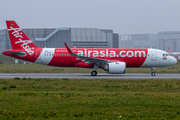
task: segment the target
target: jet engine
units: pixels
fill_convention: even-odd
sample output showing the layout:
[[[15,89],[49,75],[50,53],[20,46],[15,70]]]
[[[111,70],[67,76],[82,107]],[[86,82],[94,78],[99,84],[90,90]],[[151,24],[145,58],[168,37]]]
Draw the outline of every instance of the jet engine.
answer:
[[[103,69],[106,71],[107,71],[112,74],[121,74],[125,73],[126,65],[126,63],[124,62],[111,62],[113,63],[109,63],[105,65]]]

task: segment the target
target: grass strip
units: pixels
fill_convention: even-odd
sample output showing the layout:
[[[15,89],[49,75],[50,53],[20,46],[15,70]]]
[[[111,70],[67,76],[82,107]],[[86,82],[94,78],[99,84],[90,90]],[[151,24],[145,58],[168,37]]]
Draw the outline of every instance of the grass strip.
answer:
[[[109,79],[93,80],[86,80],[52,79],[36,79],[26,78],[20,79],[14,78],[16,79],[0,79],[0,119],[30,119],[34,120],[45,119],[60,119],[64,120],[75,119],[79,120],[84,119],[88,120],[97,119],[164,119],[180,119],[180,102],[179,104],[180,96],[180,80],[150,80],[113,80]]]

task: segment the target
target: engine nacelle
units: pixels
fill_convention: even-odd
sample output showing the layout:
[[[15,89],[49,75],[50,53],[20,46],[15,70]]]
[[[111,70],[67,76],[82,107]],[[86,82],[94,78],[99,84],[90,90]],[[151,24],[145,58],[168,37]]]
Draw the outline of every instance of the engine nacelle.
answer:
[[[126,65],[126,63],[124,62],[111,62],[113,63],[108,63],[108,64],[104,66],[104,70],[107,71],[112,74],[121,74],[125,73]]]

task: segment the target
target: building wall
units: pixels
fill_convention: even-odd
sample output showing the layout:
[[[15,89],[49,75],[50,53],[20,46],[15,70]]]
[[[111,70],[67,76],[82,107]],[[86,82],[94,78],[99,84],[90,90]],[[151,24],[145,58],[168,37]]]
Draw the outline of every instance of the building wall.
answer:
[[[40,47],[53,48],[65,48],[64,42],[65,42],[69,45],[71,46],[71,33],[70,28],[59,28],[53,31],[48,35],[46,37],[40,38],[35,38],[35,44]]]
[[[96,28],[71,28],[71,41],[106,41],[106,33]]]
[[[119,48],[119,34],[115,33],[113,33],[113,43],[112,41],[113,45],[112,47],[115,48]]]
[[[107,33],[102,30],[95,28],[71,28],[71,36],[72,46],[79,48],[107,48],[108,44],[107,39],[108,41],[107,34]]]
[[[2,51],[6,49],[6,44],[7,34],[6,36],[7,31],[5,30],[0,30],[0,53],[2,53]]]
[[[89,41],[73,41],[72,45],[73,43],[73,47],[80,48],[107,48],[108,44],[107,46],[108,43],[105,41],[100,41],[102,42],[96,41],[93,42]]]
[[[168,47],[170,47],[173,52],[180,52],[180,46],[179,48],[180,44],[180,31],[173,31],[175,32],[171,31],[173,32],[160,32],[159,31],[158,36],[160,47],[160,49],[167,51],[168,51]]]
[[[107,48],[113,48],[113,30],[101,29],[101,31],[102,31],[106,34]]]
[[[119,35],[119,48],[133,48],[132,41],[133,43],[132,39],[132,35]]]
[[[129,35],[120,35],[119,40],[119,47],[122,48],[159,48],[159,43],[157,38],[157,34],[131,34]]]

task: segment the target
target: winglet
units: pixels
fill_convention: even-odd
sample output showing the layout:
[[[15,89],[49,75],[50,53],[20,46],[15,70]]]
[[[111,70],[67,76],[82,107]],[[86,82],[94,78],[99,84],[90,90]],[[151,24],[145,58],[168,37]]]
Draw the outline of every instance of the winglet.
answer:
[[[70,47],[65,43],[64,43],[70,55],[77,55],[70,49],[72,48],[68,48]]]

